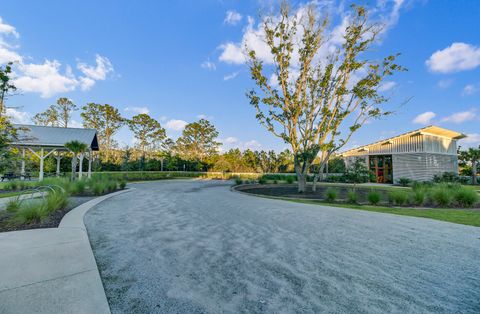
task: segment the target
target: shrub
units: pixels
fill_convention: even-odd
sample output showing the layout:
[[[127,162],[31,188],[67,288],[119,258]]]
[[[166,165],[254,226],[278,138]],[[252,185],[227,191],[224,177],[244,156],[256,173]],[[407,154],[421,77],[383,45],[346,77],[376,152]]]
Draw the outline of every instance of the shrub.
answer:
[[[26,202],[22,202],[21,206],[14,216],[14,221],[21,224],[30,223],[35,223],[39,222],[43,219],[48,215],[45,204],[40,203],[37,201],[30,201]]]
[[[112,180],[110,180],[107,184],[107,190],[108,192],[112,192],[116,190],[118,186],[116,181]]]
[[[370,204],[374,205],[378,205],[381,199],[381,195],[378,191],[372,190],[367,194],[367,198]]]
[[[425,200],[425,190],[420,188],[416,188],[418,189],[413,190],[412,197],[412,202],[416,205],[420,206],[424,204]]]
[[[389,199],[390,203],[392,203],[398,206],[400,206],[405,205],[408,201],[408,194],[406,191],[400,190],[394,190],[389,193]]]
[[[278,180],[273,180],[273,184],[278,184]]]
[[[235,183],[236,185],[240,185],[244,182],[243,181],[240,177],[236,177],[235,179]]]
[[[125,180],[121,180],[119,184],[120,189],[123,189],[121,190],[125,189],[126,185],[126,181]]]
[[[452,188],[445,185],[439,185],[432,187],[429,192],[429,197],[432,202],[438,206],[446,207],[450,206],[453,200],[453,190]]]
[[[60,191],[56,191],[55,193],[53,192],[48,193],[45,199],[45,203],[41,205],[46,208],[43,210],[47,213],[51,213],[57,210],[58,210],[62,209],[66,207],[68,203],[68,197],[67,193]]]
[[[261,184],[266,184],[267,181],[265,177],[263,176],[259,178],[258,183]]]
[[[355,190],[349,190],[347,194],[347,199],[348,203],[355,204],[357,203],[358,197],[358,196]]]
[[[325,199],[329,202],[334,202],[337,198],[338,193],[336,189],[330,188],[328,188],[325,193]]]
[[[478,197],[479,199],[478,193],[474,190],[463,187],[462,187],[455,192],[454,197],[459,206],[464,207],[473,207],[478,201]]]
[[[292,175],[287,175],[286,177],[286,181],[288,184],[292,184],[295,180],[295,177]]]
[[[17,199],[13,199],[9,201],[6,206],[6,210],[9,212],[17,212],[20,207],[20,201],[17,201]]]
[[[398,181],[398,182],[401,186],[406,187],[411,183],[411,180],[407,178],[400,178]]]
[[[94,183],[92,187],[93,194],[97,196],[102,195],[106,189],[106,185],[105,182],[100,181],[95,183]]]
[[[69,191],[72,195],[81,195],[85,193],[86,185],[87,187],[87,182],[84,180],[79,180],[71,184],[71,188],[70,186]]]

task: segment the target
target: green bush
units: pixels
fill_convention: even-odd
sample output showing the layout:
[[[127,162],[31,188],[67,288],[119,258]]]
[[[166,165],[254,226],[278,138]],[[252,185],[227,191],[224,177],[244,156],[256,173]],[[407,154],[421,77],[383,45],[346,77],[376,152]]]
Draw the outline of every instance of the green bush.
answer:
[[[407,192],[402,190],[394,190],[389,193],[389,202],[394,204],[398,206],[401,206],[407,204],[409,196]]]
[[[266,184],[267,181],[265,177],[263,176],[259,178],[258,183],[261,184]]]
[[[95,182],[92,187],[93,194],[97,196],[102,195],[105,191],[107,188],[105,182],[101,181],[97,182]]]
[[[355,204],[357,203],[358,198],[358,194],[353,190],[349,190],[347,194],[347,199],[348,203]]]
[[[412,202],[416,205],[420,206],[424,204],[426,196],[425,198],[425,196],[426,194],[424,189],[416,188],[418,189],[413,190],[412,197]]]
[[[20,207],[20,201],[17,201],[17,199],[12,199],[7,203],[6,208],[6,210],[9,212],[17,212]]]
[[[445,185],[439,185],[432,187],[429,191],[429,200],[438,206],[445,207],[449,207],[452,203],[454,195],[453,190],[452,188]]]
[[[23,202],[13,218],[14,222],[20,224],[38,223],[48,215],[45,205],[36,200],[34,201]]]
[[[83,195],[85,192],[87,186],[87,182],[84,180],[78,180],[71,184],[69,191],[72,195]]]
[[[295,180],[295,177],[292,175],[287,175],[286,177],[286,181],[288,184],[292,184]]]
[[[473,207],[478,201],[479,197],[478,193],[474,190],[463,187],[462,187],[456,191],[455,192],[454,197],[459,206],[464,207]]]
[[[120,189],[123,189],[121,190],[125,189],[126,185],[126,181],[125,180],[121,180],[119,184]]]
[[[243,180],[239,177],[236,177],[235,179],[235,183],[236,185],[240,185],[243,184]]]
[[[407,178],[400,178],[398,181],[398,182],[401,186],[406,187],[411,183],[411,180]]]
[[[338,194],[337,190],[333,188],[328,188],[325,193],[325,197],[326,201],[330,202],[334,202],[337,198]]]
[[[370,204],[374,205],[378,205],[381,199],[381,195],[378,191],[372,190],[367,194],[367,198]]]
[[[45,199],[45,202],[41,205],[44,207],[44,211],[47,213],[51,213],[57,210],[60,210],[64,208],[68,205],[68,196],[66,192],[64,192],[57,190],[56,192],[52,192],[48,193]]]

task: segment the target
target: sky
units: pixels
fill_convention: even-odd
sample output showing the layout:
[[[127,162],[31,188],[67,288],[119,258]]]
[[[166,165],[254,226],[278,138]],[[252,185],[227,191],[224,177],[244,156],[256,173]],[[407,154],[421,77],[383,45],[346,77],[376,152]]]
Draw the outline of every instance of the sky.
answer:
[[[68,97],[80,106],[90,102],[113,104],[127,118],[139,113],[148,113],[162,124],[170,137],[177,138],[186,124],[206,117],[217,127],[224,150],[235,147],[246,149],[283,150],[289,146],[259,125],[255,117],[255,111],[244,94],[254,86],[241,48],[245,45],[258,49],[267,64],[269,57],[261,40],[259,23],[263,17],[273,14],[272,8],[278,7],[278,1],[238,0],[120,1],[5,0],[0,11],[0,64],[15,60],[15,84],[19,89],[19,94],[8,98],[9,112],[15,122],[30,123],[32,115],[44,110],[60,97]],[[382,92],[390,98],[385,108],[396,111],[394,115],[371,121],[355,134],[346,148],[362,145],[432,124],[462,132],[469,136],[460,143],[463,147],[480,145],[480,11],[480,2],[476,0],[449,1],[445,0],[373,0],[356,2],[368,6],[374,20],[385,25],[379,41],[369,52],[369,57],[378,58],[401,52],[398,62],[409,70],[388,79],[382,86]],[[330,16],[333,41],[341,34],[342,23],[349,13],[349,1],[318,1],[319,11]],[[133,145],[134,141],[128,129],[123,128],[116,137],[120,145]],[[294,10],[300,10],[310,1],[291,1]],[[72,126],[81,126],[80,112],[74,112]]]

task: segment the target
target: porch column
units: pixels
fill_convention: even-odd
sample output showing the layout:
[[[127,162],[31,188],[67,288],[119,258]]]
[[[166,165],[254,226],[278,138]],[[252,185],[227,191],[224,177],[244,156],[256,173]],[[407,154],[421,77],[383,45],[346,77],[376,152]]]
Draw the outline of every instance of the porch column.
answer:
[[[83,165],[84,153],[80,153],[78,158],[79,160],[79,179],[82,179],[83,173]]]
[[[92,169],[92,151],[90,148],[88,158],[88,179],[91,179]]]
[[[56,176],[59,177],[60,177],[60,168],[61,162],[60,164],[62,157],[58,151],[57,156],[55,156],[56,162],[57,160],[56,169]]]
[[[43,181],[44,175],[44,148],[41,148],[39,157],[40,161],[39,179],[39,181]]]
[[[21,176],[24,177],[25,175],[25,148],[22,148],[22,152],[21,169]]]

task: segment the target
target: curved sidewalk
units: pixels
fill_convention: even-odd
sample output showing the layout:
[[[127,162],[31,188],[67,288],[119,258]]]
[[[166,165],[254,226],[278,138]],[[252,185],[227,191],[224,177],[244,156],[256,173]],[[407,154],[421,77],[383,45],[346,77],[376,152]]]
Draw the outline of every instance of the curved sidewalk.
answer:
[[[0,233],[0,299],[0,313],[111,313],[105,294],[83,219],[85,213],[100,202],[130,190],[124,190],[96,198],[77,207],[65,215],[58,228],[38,229]]]

